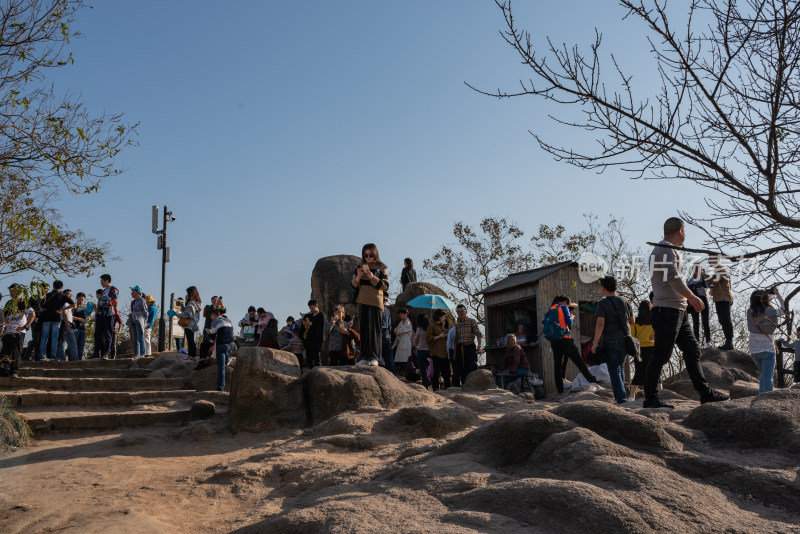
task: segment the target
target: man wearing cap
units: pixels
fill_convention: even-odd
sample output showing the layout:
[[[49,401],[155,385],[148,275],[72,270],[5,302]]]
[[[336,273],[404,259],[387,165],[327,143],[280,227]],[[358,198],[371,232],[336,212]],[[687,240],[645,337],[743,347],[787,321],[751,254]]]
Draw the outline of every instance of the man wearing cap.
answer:
[[[145,296],[145,301],[147,305],[147,321],[144,333],[145,355],[149,356],[152,354],[151,337],[154,322],[157,312],[157,308],[155,304],[155,298],[151,295]]]
[[[31,307],[27,307],[21,297],[18,284],[13,284],[9,287],[10,299],[3,308],[4,322],[3,326],[2,349],[0,349],[0,356],[11,359],[10,376],[17,377],[26,332],[35,319],[35,312]]]
[[[145,354],[145,347],[144,332],[147,321],[148,315],[147,305],[143,296],[144,290],[138,285],[130,287],[132,296],[131,310],[126,323],[131,327],[134,349],[134,358],[137,358]]]

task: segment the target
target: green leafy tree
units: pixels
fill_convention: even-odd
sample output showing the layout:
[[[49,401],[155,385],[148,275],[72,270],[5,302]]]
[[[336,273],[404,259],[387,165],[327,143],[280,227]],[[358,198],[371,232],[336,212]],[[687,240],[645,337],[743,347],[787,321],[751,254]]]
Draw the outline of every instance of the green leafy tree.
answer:
[[[552,226],[541,224],[537,235],[531,237],[531,243],[534,248],[535,262],[538,266],[543,266],[564,261],[577,259],[581,254],[595,245],[598,237],[590,231],[582,231],[577,233],[569,234],[564,226],[560,225]]]
[[[0,94],[4,95],[0,103],[0,170],[39,183],[63,183],[73,194],[96,190],[101,179],[121,172],[113,158],[125,147],[133,143],[136,127],[124,123],[121,115],[91,115],[79,95],[59,95],[47,80],[48,71],[70,65],[75,61],[67,48],[72,38],[80,36],[72,28],[76,15],[84,6],[83,0],[5,0],[0,7]]]
[[[70,93],[59,94],[46,77],[50,70],[67,67],[75,61],[68,49],[72,39],[80,35],[72,29],[77,15],[84,6],[83,0],[5,0],[0,5],[0,107],[0,264],[0,277],[31,270],[40,273],[88,274],[94,267],[101,266],[109,248],[86,237],[81,231],[67,228],[51,203],[64,188],[72,194],[96,192],[102,179],[123,172],[114,159],[126,147],[134,144],[136,125],[125,124],[121,115],[91,114],[80,96]]]
[[[45,276],[58,272],[73,276],[83,274],[89,275],[93,269],[104,265],[109,253],[109,244],[99,243],[87,237],[79,230],[71,230],[62,221],[59,212],[50,205],[57,194],[56,188],[30,181],[23,177],[0,174],[0,278],[31,271]]]

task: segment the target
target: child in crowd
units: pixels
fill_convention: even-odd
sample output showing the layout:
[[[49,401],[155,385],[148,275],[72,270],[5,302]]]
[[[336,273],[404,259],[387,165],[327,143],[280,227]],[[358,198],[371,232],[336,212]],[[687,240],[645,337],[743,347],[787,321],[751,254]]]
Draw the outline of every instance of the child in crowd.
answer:
[[[291,341],[292,337],[292,332],[299,327],[296,323],[293,316],[289,316],[286,321],[286,325],[282,328],[280,333],[284,335],[287,342]]]
[[[354,318],[350,315],[346,314],[343,319],[346,330],[342,337],[342,344],[344,352],[344,358],[343,365],[354,365],[360,355],[359,350],[360,336],[352,327]]]
[[[296,329],[291,331],[292,338],[289,342],[285,348],[285,350],[294,354],[297,358],[301,369],[302,369],[303,356],[304,346],[303,341],[300,337],[299,330]]]

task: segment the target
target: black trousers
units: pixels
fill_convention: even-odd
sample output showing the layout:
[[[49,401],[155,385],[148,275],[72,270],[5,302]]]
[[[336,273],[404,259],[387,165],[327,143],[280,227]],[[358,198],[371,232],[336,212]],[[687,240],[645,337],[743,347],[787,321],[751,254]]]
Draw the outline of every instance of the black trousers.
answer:
[[[572,339],[561,339],[550,341],[554,357],[554,373],[557,390],[559,393],[563,393],[563,380],[568,360],[572,361],[587,380],[591,380],[594,378],[582,358],[579,350]]]
[[[341,350],[329,350],[329,362],[330,366],[340,366],[346,364],[345,359],[344,352]]]
[[[455,350],[451,349],[448,352],[449,358],[452,364],[452,368],[453,372],[452,377],[452,385],[459,388],[462,384],[461,377],[463,373],[463,366],[461,361],[455,357]]]
[[[652,357],[654,346],[640,348],[641,361],[639,363],[633,358],[634,370],[634,375],[631,380],[631,385],[644,386],[645,375],[648,363]]]
[[[362,304],[358,304],[359,327],[361,355],[361,359],[369,361],[373,359],[380,361],[381,357],[383,340],[381,326],[381,319],[382,311],[379,307]]]
[[[320,353],[321,347],[313,343],[309,342],[305,345],[306,359],[307,367],[310,369],[321,364],[320,359]]]
[[[187,349],[188,355],[193,357],[197,356],[197,349],[195,339],[195,331],[191,330],[187,328],[184,328],[184,332],[186,340]]]
[[[703,399],[713,393],[704,375],[700,361],[700,347],[689,324],[687,312],[676,308],[660,307],[653,307],[652,312],[652,321],[655,337],[655,342],[652,356],[647,365],[644,382],[645,399],[649,400],[657,397],[657,385],[660,380],[662,368],[669,360],[676,345],[682,353],[687,372],[695,388]]]
[[[25,334],[8,334],[2,337],[2,349],[0,349],[0,356],[7,357],[11,360],[11,373],[16,372],[19,368],[24,342]]]
[[[199,356],[201,359],[205,359],[209,357],[210,352],[213,345],[212,341],[204,334],[204,338],[200,345],[200,352]]]
[[[704,338],[707,343],[710,343],[711,339],[710,332],[710,322],[709,317],[710,315],[709,304],[706,296],[698,296],[704,305],[703,311],[699,312],[690,306],[686,309],[692,315],[693,330],[696,340],[701,341],[700,332],[700,319],[702,319]],[[730,317],[730,312],[727,316]],[[732,331],[732,324],[731,326],[731,333]]]
[[[731,308],[732,302],[726,301],[715,302],[715,306],[719,322],[724,334],[726,344],[733,341],[733,326],[731,318]]]
[[[31,359],[36,359],[36,355],[40,344],[42,331],[41,322],[37,319],[31,326],[32,339],[33,345],[33,349],[31,352]]]
[[[104,357],[108,357],[111,350],[114,346],[114,334],[113,330],[114,316],[98,316],[95,318],[96,338],[96,344],[99,349],[99,356]]]
[[[442,376],[444,383],[444,389],[449,389],[451,386],[451,376],[450,361],[446,358],[442,358],[434,356],[431,356],[434,367],[434,371],[432,379],[432,389],[435,391],[439,389],[439,377]]]
[[[477,348],[474,343],[468,344],[460,344],[456,343],[454,362],[458,361],[460,368],[460,377],[462,386],[468,375],[477,369]]]

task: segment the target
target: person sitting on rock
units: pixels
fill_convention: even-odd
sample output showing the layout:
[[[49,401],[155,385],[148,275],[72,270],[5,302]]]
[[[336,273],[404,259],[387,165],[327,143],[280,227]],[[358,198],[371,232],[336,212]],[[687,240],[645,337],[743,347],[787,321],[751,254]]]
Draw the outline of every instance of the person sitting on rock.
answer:
[[[244,331],[245,327],[256,327],[258,323],[258,318],[255,306],[249,306],[248,310],[245,316],[239,321],[238,325],[241,329],[240,337],[244,337]]]
[[[211,311],[212,323],[210,328],[206,331],[215,343],[218,373],[217,376],[217,391],[223,391],[225,387],[225,371],[227,366],[230,362],[230,351],[234,342],[233,326],[229,319],[216,308]]]
[[[531,375],[530,366],[523,348],[517,342],[516,334],[508,334],[506,337],[506,350],[504,364],[504,370],[499,372],[496,379],[498,387],[506,389],[510,389],[512,384],[519,383],[522,379],[520,375]],[[509,375],[513,376],[513,379],[506,379]]]
[[[267,327],[268,323],[273,319],[275,319],[274,314],[265,310],[262,306],[257,309],[257,315],[258,319],[257,321],[255,334],[256,338],[260,338],[261,335]]]
[[[292,332],[298,328],[298,326],[295,322],[294,316],[289,316],[286,320],[286,325],[281,329],[280,333],[283,334],[287,343],[292,340]]]
[[[269,348],[278,349],[278,321],[273,316],[269,321],[261,334],[258,346]]]
[[[292,338],[289,342],[283,349],[294,354],[297,358],[300,369],[302,369],[303,365],[303,357],[304,347],[299,328],[291,331]]]

